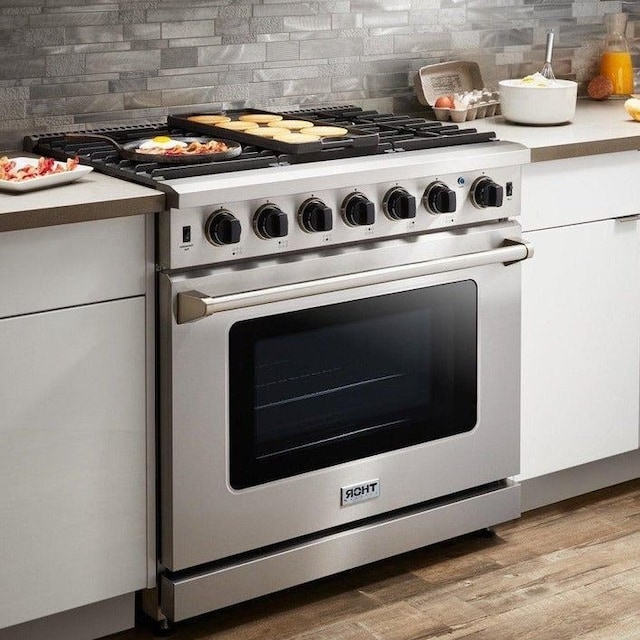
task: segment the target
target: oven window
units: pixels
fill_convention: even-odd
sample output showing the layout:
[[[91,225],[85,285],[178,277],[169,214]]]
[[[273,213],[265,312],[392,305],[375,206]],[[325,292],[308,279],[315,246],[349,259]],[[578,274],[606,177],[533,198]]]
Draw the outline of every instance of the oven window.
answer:
[[[473,430],[477,420],[477,285],[469,280],[460,282],[238,322],[230,329],[230,486],[239,489]]]

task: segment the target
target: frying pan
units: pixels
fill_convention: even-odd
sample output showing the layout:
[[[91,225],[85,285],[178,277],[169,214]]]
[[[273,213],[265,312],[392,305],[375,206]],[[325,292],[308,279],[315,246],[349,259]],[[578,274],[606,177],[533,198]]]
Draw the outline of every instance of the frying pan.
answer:
[[[107,135],[100,134],[68,133],[65,138],[70,139],[92,141],[104,141],[110,143],[118,152],[121,158],[138,162],[152,162],[170,164],[189,164],[216,161],[236,157],[242,152],[241,144],[233,141],[216,139],[217,141],[222,142],[228,147],[226,151],[196,154],[169,155],[163,154],[151,154],[138,151],[139,147],[144,143],[151,140],[151,138],[132,140],[122,144]],[[172,140],[181,141],[188,144],[195,141],[202,143],[210,142],[215,139],[208,137],[192,137],[170,136]]]

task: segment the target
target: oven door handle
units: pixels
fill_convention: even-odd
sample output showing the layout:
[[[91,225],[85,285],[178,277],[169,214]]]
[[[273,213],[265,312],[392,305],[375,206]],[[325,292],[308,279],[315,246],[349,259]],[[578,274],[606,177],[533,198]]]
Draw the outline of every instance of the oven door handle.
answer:
[[[371,270],[364,272],[337,276],[217,297],[211,297],[197,291],[180,292],[177,296],[177,323],[181,324],[195,321],[220,312],[292,299],[406,279],[499,263],[510,265],[530,258],[533,254],[533,247],[522,239],[517,241],[506,239],[500,247],[485,251],[415,263]]]

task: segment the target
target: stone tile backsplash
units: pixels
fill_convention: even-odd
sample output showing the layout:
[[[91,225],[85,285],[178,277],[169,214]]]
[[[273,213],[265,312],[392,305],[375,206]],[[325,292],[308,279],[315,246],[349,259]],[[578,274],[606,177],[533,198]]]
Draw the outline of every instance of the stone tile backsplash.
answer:
[[[603,14],[623,10],[640,22],[640,1],[595,0],[239,0],[0,0],[0,45],[3,61],[0,70],[0,149],[19,149],[25,133],[161,120],[167,113],[207,108],[263,107],[276,109],[323,103],[354,103],[365,107],[402,112],[423,112],[413,93],[413,75],[423,65],[450,60],[474,60],[479,63],[485,84],[494,85],[500,79],[524,75],[542,66],[547,29],[556,30],[554,69],[558,75],[584,82],[595,73],[603,31]]]

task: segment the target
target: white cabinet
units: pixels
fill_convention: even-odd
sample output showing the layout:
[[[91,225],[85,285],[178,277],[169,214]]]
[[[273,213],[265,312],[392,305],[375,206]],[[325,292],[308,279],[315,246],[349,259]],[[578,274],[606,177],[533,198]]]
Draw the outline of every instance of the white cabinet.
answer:
[[[6,276],[1,280],[0,339],[0,628],[125,594],[148,586],[148,481],[147,458],[148,445],[147,300],[145,294],[145,217],[133,218],[0,234],[0,269]],[[36,246],[46,247],[46,261],[33,250]],[[92,240],[93,251],[87,251],[87,241]]]
[[[608,220],[526,233],[526,237],[535,246],[535,258],[523,264],[522,355],[522,390],[521,479],[536,477],[638,448],[640,371],[640,245],[637,222]]]
[[[640,211],[637,174],[640,164],[640,154],[633,152],[533,165],[525,171],[523,226],[535,252],[533,259],[523,263],[521,480],[535,478],[639,448],[640,341],[640,221],[626,217]]]

